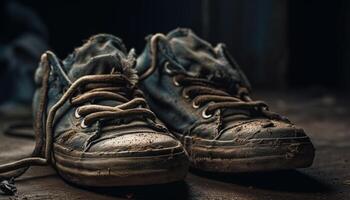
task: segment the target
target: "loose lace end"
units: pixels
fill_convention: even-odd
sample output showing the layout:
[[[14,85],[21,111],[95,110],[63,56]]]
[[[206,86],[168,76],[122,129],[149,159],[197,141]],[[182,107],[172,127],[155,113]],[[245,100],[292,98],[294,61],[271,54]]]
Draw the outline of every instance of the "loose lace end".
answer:
[[[4,180],[0,182],[0,194],[11,195],[12,195],[17,192],[17,189],[14,182],[14,178],[10,178],[9,180]]]

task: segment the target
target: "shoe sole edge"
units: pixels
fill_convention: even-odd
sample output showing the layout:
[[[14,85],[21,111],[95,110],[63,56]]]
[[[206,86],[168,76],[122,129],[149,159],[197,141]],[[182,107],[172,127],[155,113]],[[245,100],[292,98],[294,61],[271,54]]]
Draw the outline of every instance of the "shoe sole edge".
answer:
[[[122,157],[110,157],[100,158],[97,153],[95,158],[91,157],[88,158],[72,156],[72,154],[67,154],[60,151],[55,151],[54,160],[54,165],[59,174],[67,181],[79,185],[97,187],[131,186],[142,185],[160,184],[174,182],[183,180],[187,173],[189,165],[188,159],[185,151],[157,156],[150,156],[136,157],[123,155]]]
[[[284,170],[300,168],[305,168],[311,166],[313,162],[315,154],[315,149],[308,137],[278,138],[273,138],[252,140],[244,144],[240,145],[233,141],[229,142],[225,141],[224,145],[220,145],[220,142],[212,140],[213,141],[210,146],[210,140],[193,139],[190,135],[180,138],[189,155],[190,163],[191,168],[198,169],[203,171],[233,173],[250,172]]]

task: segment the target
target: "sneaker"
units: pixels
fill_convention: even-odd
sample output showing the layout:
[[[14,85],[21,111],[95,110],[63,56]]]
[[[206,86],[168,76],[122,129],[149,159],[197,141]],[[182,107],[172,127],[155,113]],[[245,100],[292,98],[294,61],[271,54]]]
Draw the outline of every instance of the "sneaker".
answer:
[[[159,123],[154,113],[150,111],[141,91],[137,87],[138,77],[135,70],[136,60],[133,49],[128,53],[124,45],[120,39],[111,35],[100,34],[90,38],[84,45],[78,48],[64,60],[60,61],[52,52],[44,52],[35,76],[37,87],[33,102],[35,117],[36,147],[31,158],[0,166],[0,173],[11,171],[12,176],[19,176],[29,165],[43,165],[50,164],[54,166],[62,177],[69,182],[84,186],[117,186],[159,184],[183,180],[188,170],[188,158],[182,144]]]
[[[306,135],[303,129],[297,127],[285,118],[269,110],[267,105],[262,101],[256,101],[249,98],[250,86],[246,77],[226,50],[224,44],[219,44],[215,47],[197,36],[190,29],[175,29],[167,35],[156,34],[147,38],[148,42],[144,51],[137,59],[137,69],[140,73],[141,87],[151,108],[174,135],[181,140],[189,155],[191,166],[200,170],[216,172],[245,172],[289,169],[307,167],[312,164],[314,156],[314,148],[310,140]]]

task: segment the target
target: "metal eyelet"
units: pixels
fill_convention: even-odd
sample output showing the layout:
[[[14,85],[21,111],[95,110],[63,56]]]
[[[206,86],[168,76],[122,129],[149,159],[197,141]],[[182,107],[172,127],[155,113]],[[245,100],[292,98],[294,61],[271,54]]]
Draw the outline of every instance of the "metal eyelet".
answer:
[[[182,94],[183,98],[188,99],[190,98],[189,95],[184,92],[184,91],[183,89]]]
[[[171,64],[168,62],[167,61],[164,65],[164,69],[167,74],[171,75],[173,73],[169,68],[168,66]]]
[[[175,75],[172,80],[173,80],[173,84],[178,87],[180,86],[180,83],[176,80]]]
[[[81,114],[80,116],[78,109],[79,109],[78,107],[75,111],[74,115],[76,119],[77,117],[77,119],[81,118]]]
[[[208,110],[204,109],[202,112],[202,117],[205,119],[211,118],[213,115],[214,114],[207,114],[206,111]]]
[[[85,119],[84,118],[81,122],[80,126],[82,127],[80,128],[84,128],[84,129],[88,127],[85,123]]]
[[[195,101],[192,102],[192,107],[196,109],[200,107],[200,106],[195,103]]]

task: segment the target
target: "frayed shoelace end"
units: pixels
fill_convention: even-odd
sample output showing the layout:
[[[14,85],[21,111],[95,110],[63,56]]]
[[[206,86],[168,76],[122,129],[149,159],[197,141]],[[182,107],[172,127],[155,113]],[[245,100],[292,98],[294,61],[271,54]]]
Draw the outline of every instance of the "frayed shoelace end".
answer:
[[[14,182],[14,178],[12,178],[8,180],[2,180],[0,183],[0,194],[11,195],[15,194],[17,191],[17,189]]]

